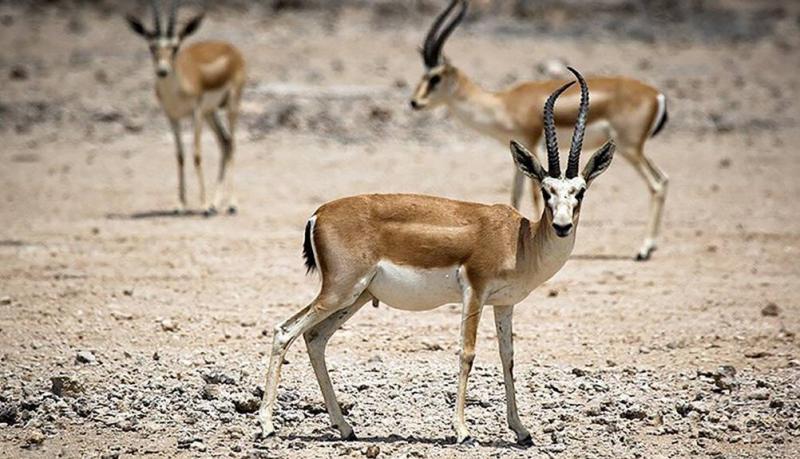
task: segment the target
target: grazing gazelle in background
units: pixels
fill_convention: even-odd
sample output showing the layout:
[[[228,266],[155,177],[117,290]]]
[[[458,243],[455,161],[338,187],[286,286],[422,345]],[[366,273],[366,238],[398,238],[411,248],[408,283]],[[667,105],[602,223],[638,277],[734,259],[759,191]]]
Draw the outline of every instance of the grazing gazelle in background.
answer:
[[[547,172],[535,157],[516,141],[510,143],[516,167],[540,185],[545,204],[540,220],[533,223],[508,205],[487,205],[420,195],[365,195],[345,198],[324,204],[310,219],[305,228],[304,255],[309,272],[319,268],[322,279],[321,291],[309,305],[275,328],[265,392],[259,414],[262,436],[274,434],[273,410],[283,359],[290,345],[302,334],[332,423],[345,439],[355,438],[353,429],[342,416],[326,367],[325,348],[330,336],[368,301],[377,300],[397,309],[412,311],[430,310],[448,303],[463,302],[460,363],[454,425],[458,443],[470,439],[464,414],[468,376],[473,364],[478,325],[484,305],[493,305],[505,384],[508,423],[520,444],[531,444],[530,434],[521,423],[516,406],[513,371],[512,318],[513,306],[527,297],[531,291],[557,273],[570,256],[575,242],[575,233],[586,188],[611,164],[615,145],[610,141],[591,157],[580,175],[578,169],[588,111],[589,95],[586,83],[577,71],[570,69],[581,84],[581,100],[565,175],[561,174],[554,116],[555,99],[574,82],[564,85],[549,97],[544,107],[544,127],[549,165]]]
[[[183,41],[197,30],[203,18],[203,14],[193,17],[180,31],[176,31],[177,11],[177,0],[173,0],[170,6],[166,30],[162,26],[158,3],[151,0],[154,19],[154,30],[148,30],[136,17],[128,16],[127,20],[133,31],[148,41],[156,72],[156,95],[169,120],[175,139],[178,171],[179,204],[178,211],[186,210],[186,189],[184,175],[184,152],[181,137],[180,120],[191,116],[194,133],[194,164],[198,179],[201,204],[207,215],[215,214],[226,203],[228,213],[236,213],[237,205],[233,189],[232,174],[234,159],[235,131],[243,87],[245,83],[245,62],[239,51],[229,43],[217,41],[203,41],[181,48]],[[222,153],[215,197],[212,204],[207,203],[201,153],[201,136],[204,121],[208,123],[215,134]],[[226,108],[228,127],[224,125],[219,112]]]
[[[542,123],[538,111],[548,94],[561,85],[563,80],[525,82],[498,92],[487,91],[469,79],[466,74],[450,63],[442,54],[444,43],[465,16],[468,6],[467,0],[452,0],[448,7],[436,18],[424,42],[422,54],[426,70],[411,100],[412,109],[420,110],[445,105],[454,116],[468,126],[505,144],[511,139],[517,139],[532,148],[541,148]],[[637,255],[638,260],[647,260],[655,248],[669,179],[644,152],[645,141],[660,131],[667,120],[666,99],[658,90],[637,80],[623,77],[594,77],[587,80],[595,102],[588,116],[590,127],[602,129],[604,139],[613,138],[619,151],[645,180],[651,194],[649,221],[645,239]],[[564,95],[554,113],[556,127],[569,126],[575,119],[579,103],[578,91],[570,91]],[[516,169],[512,186],[511,205],[518,209],[524,185],[522,173]],[[534,186],[533,195],[535,213],[540,207],[539,194]],[[447,23],[446,18],[454,14],[453,18]]]

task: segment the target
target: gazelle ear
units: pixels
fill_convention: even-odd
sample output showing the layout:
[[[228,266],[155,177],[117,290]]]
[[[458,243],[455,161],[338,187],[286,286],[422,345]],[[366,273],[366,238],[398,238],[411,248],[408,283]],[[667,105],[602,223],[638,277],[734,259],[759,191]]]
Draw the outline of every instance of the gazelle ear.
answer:
[[[130,15],[126,15],[126,20],[129,26],[133,31],[135,33],[145,38],[149,38],[152,34],[148,32],[140,21],[136,18]]]
[[[204,14],[201,13],[193,18],[184,26],[179,35],[179,38],[182,40],[192,34],[195,33],[201,24],[204,17]]]
[[[514,161],[519,170],[529,177],[541,182],[548,175],[536,157],[529,152],[525,147],[513,139],[510,146]]]
[[[609,141],[596,152],[592,156],[582,171],[582,175],[587,184],[587,185],[598,176],[604,172],[611,164],[615,150],[615,144],[613,141]]]

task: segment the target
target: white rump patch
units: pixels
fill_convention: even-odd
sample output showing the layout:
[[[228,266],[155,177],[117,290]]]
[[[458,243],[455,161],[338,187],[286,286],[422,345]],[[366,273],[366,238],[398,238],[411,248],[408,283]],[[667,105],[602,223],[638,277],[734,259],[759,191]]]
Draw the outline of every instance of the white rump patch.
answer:
[[[396,264],[382,259],[378,264],[376,273],[367,290],[381,302],[397,309],[413,311],[421,311],[433,309],[444,304],[462,302],[462,292],[458,278],[458,266],[428,269]]]

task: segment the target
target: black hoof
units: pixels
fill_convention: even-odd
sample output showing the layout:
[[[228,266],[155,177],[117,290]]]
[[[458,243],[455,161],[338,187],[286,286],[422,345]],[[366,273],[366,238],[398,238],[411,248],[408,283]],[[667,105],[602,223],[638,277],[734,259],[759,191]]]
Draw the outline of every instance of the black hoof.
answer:
[[[359,440],[354,432],[355,431],[351,431],[349,435],[345,436],[342,436],[342,440],[347,441],[354,441]]]
[[[217,211],[214,207],[207,209],[203,212],[203,216],[209,218],[207,217],[211,217],[217,215]]]
[[[230,215],[236,215],[238,212],[238,208],[235,206],[229,206],[227,210],[227,214]]]
[[[529,447],[533,446],[532,436],[528,435],[527,436],[517,440],[518,445],[525,447]]]
[[[637,261],[648,261],[651,257],[651,253],[650,251],[645,254],[640,253],[638,254],[637,255],[635,259]]]
[[[475,444],[475,440],[472,436],[468,436],[459,442],[458,443],[462,445],[469,446],[471,446]]]

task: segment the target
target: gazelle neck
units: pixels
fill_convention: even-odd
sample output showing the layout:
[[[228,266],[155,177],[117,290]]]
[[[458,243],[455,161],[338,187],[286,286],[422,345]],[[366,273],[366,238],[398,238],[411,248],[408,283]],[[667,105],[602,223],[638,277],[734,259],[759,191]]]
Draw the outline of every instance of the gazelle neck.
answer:
[[[527,252],[528,256],[528,268],[534,288],[552,277],[566,263],[574,248],[577,226],[577,220],[571,233],[566,237],[559,237],[554,231],[551,213],[545,208],[539,221],[534,229],[530,244],[530,248]]]
[[[504,103],[498,95],[493,92],[486,90],[474,82],[459,69],[454,69],[456,74],[457,82],[451,96],[446,103],[451,113],[462,122],[471,128],[497,139],[505,143],[514,135],[516,126]]]

